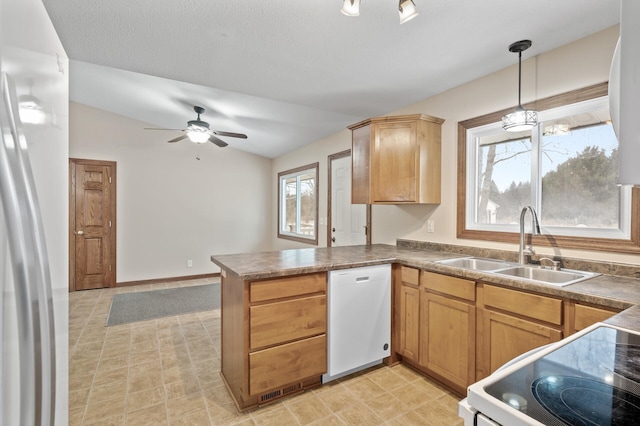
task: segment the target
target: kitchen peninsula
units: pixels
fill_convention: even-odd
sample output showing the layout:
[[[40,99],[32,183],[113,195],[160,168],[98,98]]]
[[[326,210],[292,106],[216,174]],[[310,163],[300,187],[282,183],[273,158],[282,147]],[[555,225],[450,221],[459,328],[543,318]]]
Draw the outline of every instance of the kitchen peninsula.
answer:
[[[505,356],[514,357],[511,353],[493,353],[489,327],[506,323],[518,333],[528,333],[525,341],[557,341],[592,323],[608,318],[618,326],[640,329],[640,309],[634,308],[617,313],[640,303],[640,279],[610,275],[606,265],[593,265],[602,275],[563,287],[535,283],[531,281],[436,263],[440,260],[468,256],[490,257],[513,261],[517,253],[493,251],[399,240],[397,246],[382,245],[305,249],[211,256],[211,260],[221,268],[222,365],[221,374],[239,410],[243,411],[321,384],[321,376],[326,372],[327,288],[326,278],[329,271],[370,265],[392,264],[392,354],[388,362],[402,362],[442,383],[462,395],[468,385],[492,373]],[[438,342],[440,352],[462,354],[467,358],[441,359],[430,357],[427,320],[435,311],[446,314],[437,321],[450,321],[449,310],[456,319],[461,308],[465,312],[464,321],[446,325],[468,334],[463,350],[457,346],[460,342]],[[529,306],[511,305],[511,301],[534,302],[550,310],[539,314]],[[562,259],[566,266],[574,267],[571,259]],[[575,261],[584,269],[590,263]],[[516,350],[525,352],[528,348],[521,345]],[[408,311],[406,303],[415,303]]]

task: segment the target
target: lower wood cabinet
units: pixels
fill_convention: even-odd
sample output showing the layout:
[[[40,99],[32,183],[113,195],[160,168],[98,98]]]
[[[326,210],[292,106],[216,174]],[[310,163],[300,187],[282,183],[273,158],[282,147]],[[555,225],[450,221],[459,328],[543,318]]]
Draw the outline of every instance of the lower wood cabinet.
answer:
[[[468,386],[475,381],[475,344],[476,322],[476,307],[471,303],[453,299],[428,292],[425,288],[420,295],[420,315],[421,319],[420,336],[421,347],[420,354],[420,365],[424,367],[430,372],[445,380],[459,392],[463,393]]]
[[[222,350],[221,363],[221,375],[239,410],[245,410],[303,390],[321,383],[321,377],[327,370],[327,284],[326,273],[313,274],[254,281],[245,281],[223,272],[221,283],[222,314],[221,329]]]
[[[415,362],[419,361],[419,333],[420,320],[419,316],[420,308],[419,270],[412,268],[403,267],[401,269],[401,281],[400,290],[398,294],[399,299],[396,303],[396,307],[399,311],[398,337],[397,352],[405,359]]]
[[[478,344],[476,381],[486,377],[514,358],[530,350],[562,339],[563,307],[563,300],[554,298],[485,284],[480,287],[483,302],[478,312],[478,321],[477,340]]]
[[[480,350],[478,380],[490,374],[512,359],[532,349],[561,340],[562,332],[551,327],[505,314],[483,310],[481,312],[482,324],[481,328],[482,344]]]

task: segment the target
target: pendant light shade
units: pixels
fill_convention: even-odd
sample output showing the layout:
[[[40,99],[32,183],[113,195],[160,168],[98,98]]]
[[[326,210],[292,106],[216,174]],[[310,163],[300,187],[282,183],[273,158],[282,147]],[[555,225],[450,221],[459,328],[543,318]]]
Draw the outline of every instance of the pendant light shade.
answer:
[[[343,5],[341,11],[344,15],[351,16],[359,16],[359,14],[360,0],[344,0]]]
[[[526,50],[531,46],[532,42],[529,40],[522,40],[509,45],[509,52],[517,52],[519,56],[518,79],[518,106],[514,112],[507,114],[502,117],[502,127],[505,131],[516,132],[525,131],[530,129],[537,125],[538,121],[538,113],[534,110],[525,110],[521,104],[521,59],[522,51]]]
[[[413,0],[399,0],[399,9],[400,25],[416,17],[418,14]]]

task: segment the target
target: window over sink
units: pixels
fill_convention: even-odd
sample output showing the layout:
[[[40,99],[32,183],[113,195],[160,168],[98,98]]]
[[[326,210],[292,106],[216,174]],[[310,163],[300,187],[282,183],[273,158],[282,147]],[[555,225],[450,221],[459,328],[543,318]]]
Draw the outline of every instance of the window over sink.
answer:
[[[528,131],[515,133],[502,130],[500,120],[502,111],[459,123],[458,166],[458,237],[509,242],[516,241],[520,211],[526,205],[532,205],[538,213],[543,235],[537,238],[536,244],[620,252],[640,252],[638,232],[638,208],[636,203],[638,188],[616,185],[618,142],[610,120],[606,83],[542,100],[534,104],[539,113],[539,125]]]
[[[278,183],[279,187],[278,198],[278,238],[287,239],[317,245],[318,241],[318,194],[317,185],[319,162],[278,173]]]

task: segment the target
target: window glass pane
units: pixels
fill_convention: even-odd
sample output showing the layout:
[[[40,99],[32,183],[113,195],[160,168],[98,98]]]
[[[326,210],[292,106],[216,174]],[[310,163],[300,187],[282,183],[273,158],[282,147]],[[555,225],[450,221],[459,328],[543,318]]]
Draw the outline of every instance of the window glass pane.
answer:
[[[284,179],[284,201],[285,199],[284,217],[282,222],[284,227],[282,231],[286,232],[297,233],[297,208],[298,202],[297,179],[295,176]]]
[[[541,225],[569,227],[618,229],[620,225],[619,221],[620,191],[616,184],[617,172],[617,154],[618,142],[605,109],[543,123],[542,150],[541,166],[542,172],[542,202],[540,215]]]
[[[303,235],[313,236],[315,228],[315,173],[309,173],[300,176],[300,233]]]
[[[530,203],[531,195],[531,140],[528,135],[515,138],[509,133],[501,131],[479,138],[477,171],[477,199],[476,224],[504,224],[517,223],[521,208]]]

